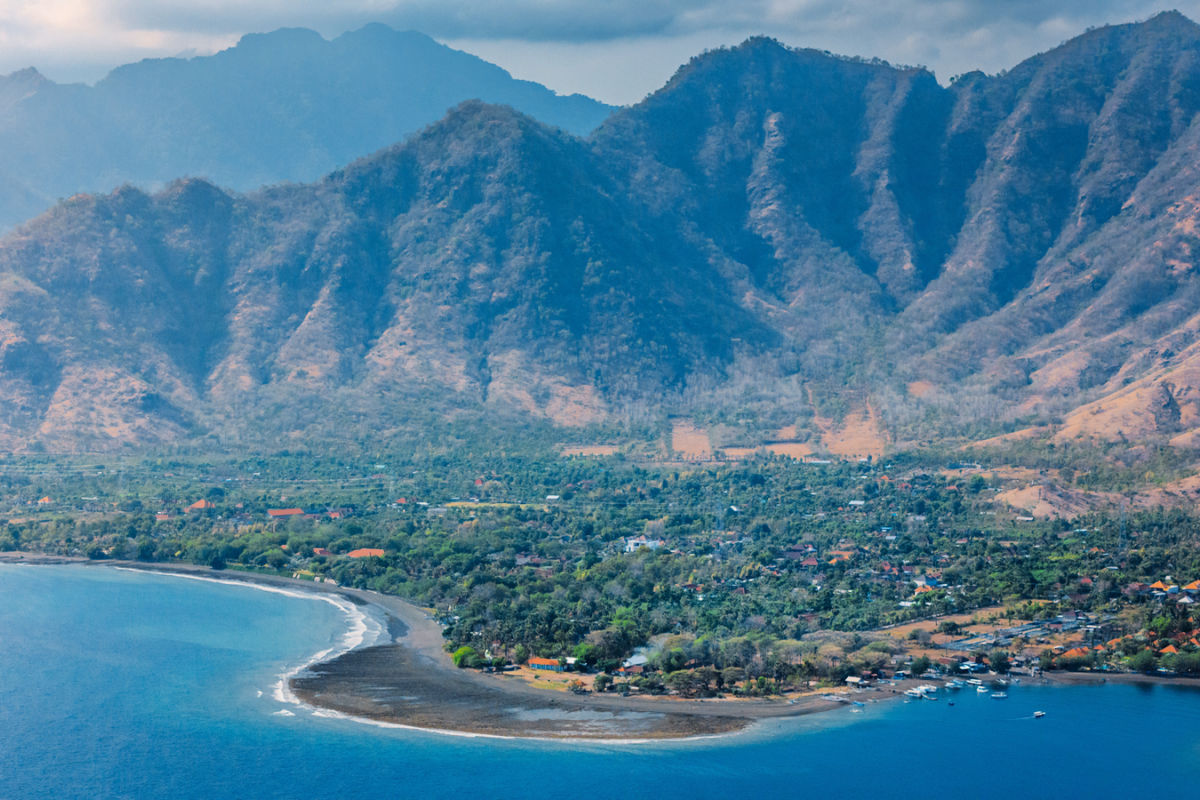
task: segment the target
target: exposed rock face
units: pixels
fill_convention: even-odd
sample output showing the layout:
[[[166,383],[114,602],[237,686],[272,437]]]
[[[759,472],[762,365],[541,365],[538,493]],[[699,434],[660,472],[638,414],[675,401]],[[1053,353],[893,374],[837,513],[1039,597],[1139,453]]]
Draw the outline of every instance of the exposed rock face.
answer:
[[[791,50],[763,38],[697,58],[647,101],[616,113],[585,141],[506,108],[468,102],[419,135],[313,183],[236,196],[191,179],[151,196],[136,190],[73,198],[0,243],[0,436],[12,447],[32,436],[55,448],[153,442],[208,432],[389,429],[410,414],[492,409],[583,425],[628,410],[688,406],[787,414],[827,433],[859,419],[909,435],[933,413],[940,433],[1027,416],[1062,425],[1060,435],[1155,436],[1189,443],[1200,424],[1200,291],[1194,256],[1200,210],[1200,28],[1173,12],[1141,24],[1098,29],[994,78],[972,73],[943,88],[927,72]]]

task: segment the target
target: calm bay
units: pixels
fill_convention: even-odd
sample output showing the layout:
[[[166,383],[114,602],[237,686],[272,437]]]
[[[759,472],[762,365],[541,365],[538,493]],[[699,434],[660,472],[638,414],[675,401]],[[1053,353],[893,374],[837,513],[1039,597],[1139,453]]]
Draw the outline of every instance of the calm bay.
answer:
[[[890,794],[1053,797],[1066,792],[1111,796],[1181,791],[1200,776],[1200,691],[1166,686],[1013,686],[1006,701],[963,691],[940,700],[884,703],[760,725],[747,733],[715,739],[653,744],[587,744],[471,738],[381,727],[324,715],[289,701],[280,679],[315,658],[380,636],[382,623],[348,604],[236,585],[92,567],[0,565],[0,798],[296,797],[337,796],[456,797],[467,794],[613,797],[642,796],[708,798],[814,795],[857,797]]]

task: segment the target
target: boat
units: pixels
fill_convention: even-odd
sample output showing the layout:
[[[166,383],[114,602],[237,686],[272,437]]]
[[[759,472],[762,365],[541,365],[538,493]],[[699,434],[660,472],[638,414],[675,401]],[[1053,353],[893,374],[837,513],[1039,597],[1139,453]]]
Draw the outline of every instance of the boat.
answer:
[[[963,681],[956,679],[952,680],[944,683],[944,687],[951,690],[956,690],[960,689],[965,685]]]
[[[965,680],[968,685],[976,686],[977,687],[982,685],[982,680],[977,678],[972,678]]]
[[[1040,710],[1039,711],[1035,711],[1033,715],[1035,719],[1036,718],[1040,718],[1045,716],[1045,712]]]
[[[976,688],[977,693],[982,693],[980,694],[988,693],[988,688],[982,685],[978,685]]]
[[[910,688],[905,691],[905,695],[911,697],[917,698],[921,698],[925,695],[920,689],[916,688]]]
[[[990,693],[993,699],[1005,699],[1008,697],[1007,692],[1000,691]]]

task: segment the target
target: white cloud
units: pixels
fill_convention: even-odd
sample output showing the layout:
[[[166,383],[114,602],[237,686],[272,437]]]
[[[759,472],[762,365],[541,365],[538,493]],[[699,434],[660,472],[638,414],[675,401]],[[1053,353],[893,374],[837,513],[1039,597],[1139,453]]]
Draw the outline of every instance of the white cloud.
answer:
[[[660,86],[679,64],[706,47],[736,43],[752,33],[773,36],[789,44],[930,66],[943,78],[975,68],[996,72],[1094,25],[1145,18],[1157,10],[1153,0],[738,0],[436,0],[38,0],[0,0],[0,74],[33,64],[57,80],[95,79],[117,64],[190,50],[206,54],[229,45],[245,33],[285,27],[311,27],[330,37],[373,21],[419,30],[493,60],[520,76],[542,82],[560,91],[582,91],[610,101],[629,102]],[[1200,17],[1200,0],[1189,0],[1178,7],[1191,17]]]

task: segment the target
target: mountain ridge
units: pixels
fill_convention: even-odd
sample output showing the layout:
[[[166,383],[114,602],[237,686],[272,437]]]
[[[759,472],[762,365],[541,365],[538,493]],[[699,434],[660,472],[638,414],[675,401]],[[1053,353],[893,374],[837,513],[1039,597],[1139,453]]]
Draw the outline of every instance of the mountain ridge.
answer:
[[[123,183],[161,185],[183,175],[201,176],[242,191],[285,181],[312,181],[354,158],[389,145],[441,117],[450,106],[477,96],[518,107],[547,123],[586,134],[610,112],[612,108],[580,95],[560,96],[539,84],[518,80],[496,65],[440,44],[423,34],[373,24],[329,40],[306,28],[245,35],[237,44],[209,57],[148,59],[116,68],[93,86],[52,83],[31,68],[0,78],[0,173],[9,176],[8,190],[0,193],[0,228],[12,226],[47,208],[55,198],[82,192],[108,191]]]
[[[793,49],[762,38],[696,58],[641,104],[617,111],[583,140],[508,108],[468,101],[422,131],[307,185],[284,185],[242,196],[190,179],[152,196],[134,189],[72,199],[0,242],[0,361],[5,447],[35,441],[56,449],[181,441],[216,430],[308,438],[400,430],[421,415],[531,415],[567,425],[630,424],[685,412],[730,425],[750,441],[787,426],[815,434],[868,420],[900,443],[938,436],[981,438],[1036,423],[1057,437],[1134,435],[1191,447],[1200,426],[1200,286],[1194,264],[1200,191],[1200,27],[1169,13],[1143,23],[1097,29],[994,77],[972,72],[942,87],[928,71]]]

